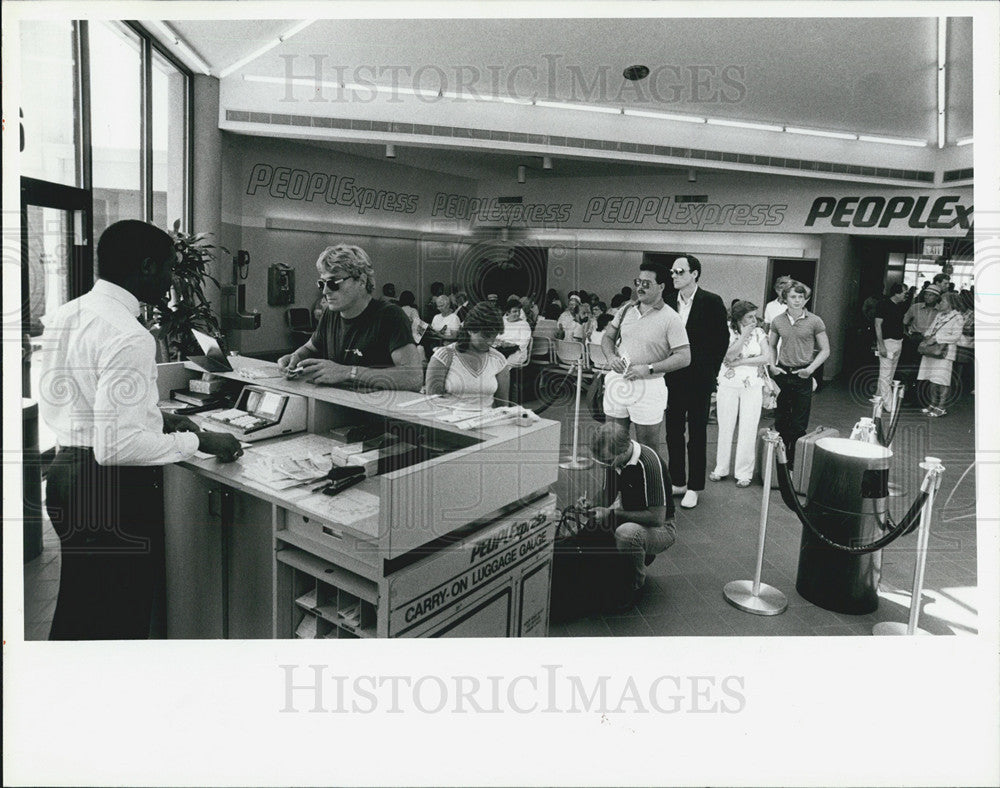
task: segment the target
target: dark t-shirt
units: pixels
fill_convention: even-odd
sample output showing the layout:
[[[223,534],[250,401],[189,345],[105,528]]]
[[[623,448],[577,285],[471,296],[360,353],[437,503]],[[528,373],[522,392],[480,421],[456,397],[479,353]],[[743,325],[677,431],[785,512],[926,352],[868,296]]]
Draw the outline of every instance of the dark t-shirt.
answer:
[[[901,340],[903,336],[903,318],[907,310],[905,302],[896,304],[889,298],[883,298],[878,302],[875,317],[882,319],[882,339],[890,339]]]
[[[325,310],[311,339],[312,344],[317,348],[320,357],[345,365],[371,367],[388,367],[394,365],[391,354],[400,348],[413,343],[410,321],[400,307],[373,298],[361,314],[350,320],[343,318],[338,311]]]
[[[649,447],[641,444],[639,457],[637,463],[625,465],[619,472],[609,468],[607,472],[606,485],[609,504],[620,494],[622,509],[626,511],[642,511],[654,506],[666,506],[665,520],[671,520],[676,513],[669,489],[670,479],[668,470],[661,458]]]

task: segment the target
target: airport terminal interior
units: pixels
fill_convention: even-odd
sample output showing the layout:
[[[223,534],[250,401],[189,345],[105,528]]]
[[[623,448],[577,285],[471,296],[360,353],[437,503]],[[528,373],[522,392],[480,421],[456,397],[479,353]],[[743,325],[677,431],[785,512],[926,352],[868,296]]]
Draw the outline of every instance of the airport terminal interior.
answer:
[[[872,445],[882,485],[874,509],[898,524],[920,494],[933,456],[944,469],[923,523],[854,564],[833,549],[834,559],[874,596],[862,612],[800,595],[805,526],[777,488],[764,490],[759,459],[751,485],[708,479],[692,509],[676,498],[676,542],[648,565],[643,593],[631,604],[547,620],[552,572],[530,574],[551,559],[559,510],[600,494],[605,469],[590,460],[590,438],[600,426],[587,394],[606,370],[589,340],[597,321],[576,313],[564,342],[535,328],[510,401],[538,417],[531,426],[471,427],[478,443],[430,416],[409,419],[422,437],[448,433],[448,452],[408,489],[401,470],[367,481],[362,494],[376,500],[371,530],[346,522],[324,525],[285,494],[217,473],[201,460],[164,470],[168,568],[150,631],[161,637],[356,637],[418,634],[592,636],[871,636],[880,623],[954,636],[978,634],[976,511],[976,386],[973,332],[964,333],[943,399],[931,402],[924,382],[897,370],[905,389],[877,407],[876,304],[896,286],[909,303],[921,303],[928,285],[967,312],[977,302],[973,269],[972,19],[912,16],[907,18],[829,19],[60,20],[20,23],[22,275],[25,403],[40,396],[44,316],[91,288],[100,233],[120,219],[140,219],[177,234],[210,257],[204,287],[232,365],[223,382],[267,388],[275,378],[243,376],[301,347],[323,314],[315,260],[332,244],[356,244],[372,259],[376,296],[413,298],[422,323],[440,312],[432,297],[443,293],[450,306],[525,297],[529,323],[580,290],[606,313],[650,261],[669,266],[691,254],[702,263],[697,285],[731,304],[750,300],[761,318],[781,276],[810,288],[806,309],[824,320],[831,353],[817,373],[808,426]],[[493,472],[498,492],[460,522],[520,534],[517,512],[545,504],[550,512],[543,536],[521,547],[539,551],[500,601],[435,624],[433,593],[404,613],[391,600],[424,595],[423,576],[448,577],[446,535],[420,521],[457,509],[469,467],[484,485]],[[27,403],[38,461],[26,460],[26,497],[35,501],[24,564],[24,639],[47,640],[59,590],[61,544],[43,508],[44,472],[56,449],[54,435]],[[284,381],[275,391],[309,409],[297,430],[324,435],[366,414],[402,423],[419,409],[396,410],[388,398]],[[178,510],[177,498],[219,480],[237,491],[236,512],[267,530],[260,542],[223,541],[221,581],[218,546],[187,530],[199,515]],[[183,553],[185,584],[202,548],[224,601],[202,605],[170,577]],[[170,343],[156,333],[165,399],[168,373],[183,387],[203,373],[173,352],[198,353],[189,336]],[[754,580],[787,602],[775,615],[756,615],[726,596],[727,583]],[[883,535],[870,511],[849,539],[867,545]],[[707,437],[708,472],[715,462],[720,430],[714,399]],[[760,412],[759,430],[775,425],[775,411]],[[156,312],[146,308],[140,318],[158,332]],[[478,532],[465,530],[456,550],[465,550]],[[520,471],[504,452],[526,452]],[[656,452],[669,456],[662,425]],[[766,537],[758,553],[766,495]],[[245,572],[235,566],[257,547]]]

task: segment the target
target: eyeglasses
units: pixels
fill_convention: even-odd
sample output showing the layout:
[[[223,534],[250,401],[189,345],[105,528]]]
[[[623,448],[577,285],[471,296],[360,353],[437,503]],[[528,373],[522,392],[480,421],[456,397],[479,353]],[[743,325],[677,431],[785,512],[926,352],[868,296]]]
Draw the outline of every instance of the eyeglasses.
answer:
[[[639,278],[633,280],[634,287],[644,289],[648,289],[659,283],[654,280],[637,279]]]
[[[324,288],[330,292],[337,292],[340,288],[341,283],[353,277],[343,277],[336,279],[319,279],[316,284],[318,289],[323,292]]]
[[[670,273],[673,276],[680,276],[691,272],[689,270],[677,269],[671,269]]]

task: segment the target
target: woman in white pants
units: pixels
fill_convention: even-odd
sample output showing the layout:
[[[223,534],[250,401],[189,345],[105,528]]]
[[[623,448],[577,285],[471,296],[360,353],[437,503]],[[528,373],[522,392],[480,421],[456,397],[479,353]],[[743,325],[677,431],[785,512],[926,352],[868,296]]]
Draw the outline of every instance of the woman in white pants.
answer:
[[[711,481],[721,481],[729,475],[733,433],[738,430],[734,473],[737,487],[744,488],[750,485],[754,469],[756,436],[762,405],[762,391],[766,367],[771,361],[771,354],[766,335],[758,326],[757,307],[748,301],[741,300],[732,305],[730,316],[730,343],[718,376],[717,409],[719,431],[716,465],[709,477]]]

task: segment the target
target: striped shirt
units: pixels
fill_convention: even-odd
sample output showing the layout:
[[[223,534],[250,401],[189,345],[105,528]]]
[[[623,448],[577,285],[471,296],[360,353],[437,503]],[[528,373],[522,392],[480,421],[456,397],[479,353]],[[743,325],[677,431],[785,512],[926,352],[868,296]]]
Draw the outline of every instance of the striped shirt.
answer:
[[[666,506],[664,520],[671,520],[674,516],[675,510],[668,484],[669,474],[664,462],[655,451],[647,446],[632,441],[633,453],[628,463],[619,471],[609,467],[606,486],[609,496],[608,500],[613,501],[620,495],[620,507],[626,511],[642,511],[657,506]]]

